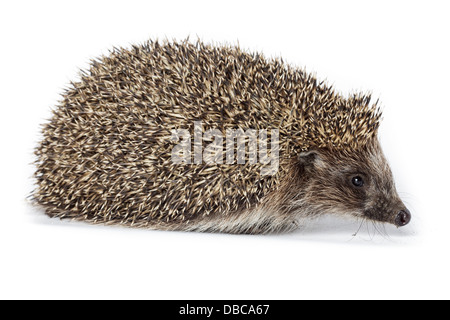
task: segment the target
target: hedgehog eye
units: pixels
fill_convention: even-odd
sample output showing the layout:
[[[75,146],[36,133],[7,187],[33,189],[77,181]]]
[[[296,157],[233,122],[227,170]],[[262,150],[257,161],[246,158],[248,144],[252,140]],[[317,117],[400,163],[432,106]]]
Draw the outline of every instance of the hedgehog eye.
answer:
[[[352,184],[357,187],[362,187],[364,185],[364,181],[362,177],[360,176],[354,176],[352,179]]]

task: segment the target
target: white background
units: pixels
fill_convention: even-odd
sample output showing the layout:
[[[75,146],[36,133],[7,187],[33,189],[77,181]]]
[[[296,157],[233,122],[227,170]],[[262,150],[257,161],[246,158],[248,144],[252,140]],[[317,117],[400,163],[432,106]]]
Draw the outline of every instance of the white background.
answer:
[[[448,1],[213,1],[91,1],[2,1],[0,5],[1,174],[0,207],[0,298],[45,298],[258,299],[373,298],[377,299],[450,298],[450,275],[449,144],[450,5]],[[79,68],[86,68],[91,58],[107,53],[112,46],[126,46],[155,38],[183,39],[189,36],[219,43],[240,43],[241,47],[262,52],[267,56],[280,56],[291,64],[304,67],[346,94],[357,91],[372,91],[382,102],[384,117],[380,130],[380,138],[396,179],[398,190],[413,214],[413,224],[402,229],[365,225],[353,236],[360,225],[352,220],[320,219],[291,234],[264,236],[248,236],[163,232],[91,225],[49,219],[40,210],[29,205],[26,200],[33,188],[33,149],[39,141],[40,124],[44,123],[69,81],[77,79]]]

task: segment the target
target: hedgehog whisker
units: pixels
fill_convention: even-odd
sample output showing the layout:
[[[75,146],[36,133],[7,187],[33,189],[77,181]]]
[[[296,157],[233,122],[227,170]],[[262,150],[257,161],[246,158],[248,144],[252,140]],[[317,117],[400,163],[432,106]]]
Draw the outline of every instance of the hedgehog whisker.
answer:
[[[387,235],[383,233],[378,227],[379,226],[383,226],[383,227],[385,226],[381,223],[377,221],[371,220],[372,224],[374,228],[374,237],[375,235],[375,231],[379,233],[377,234],[380,234],[383,238],[387,240],[386,236]]]
[[[361,222],[357,230],[357,231],[351,236],[356,237],[359,232],[360,231],[363,224],[366,219],[367,218],[363,217],[361,218]]]

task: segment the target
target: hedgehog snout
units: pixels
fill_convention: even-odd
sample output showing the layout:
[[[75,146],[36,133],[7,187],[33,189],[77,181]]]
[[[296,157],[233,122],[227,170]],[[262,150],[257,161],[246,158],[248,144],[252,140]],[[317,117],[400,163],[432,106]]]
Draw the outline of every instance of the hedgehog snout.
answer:
[[[405,209],[399,211],[396,217],[394,222],[397,227],[402,227],[408,225],[411,220],[411,214],[409,210],[405,208]]]

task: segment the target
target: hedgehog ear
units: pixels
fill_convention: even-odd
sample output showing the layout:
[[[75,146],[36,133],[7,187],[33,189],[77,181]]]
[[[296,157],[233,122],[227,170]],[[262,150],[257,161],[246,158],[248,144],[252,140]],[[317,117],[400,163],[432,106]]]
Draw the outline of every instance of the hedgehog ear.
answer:
[[[303,167],[313,166],[319,161],[321,160],[319,152],[315,150],[308,150],[310,151],[301,152],[298,157],[301,165],[305,166]]]

